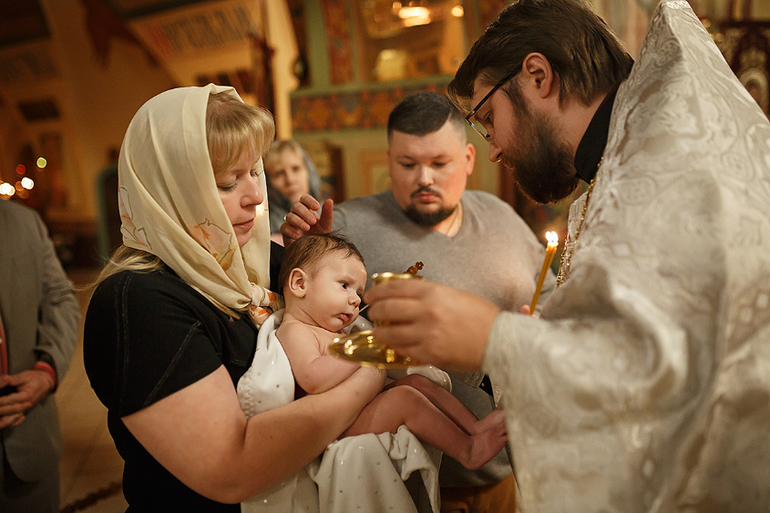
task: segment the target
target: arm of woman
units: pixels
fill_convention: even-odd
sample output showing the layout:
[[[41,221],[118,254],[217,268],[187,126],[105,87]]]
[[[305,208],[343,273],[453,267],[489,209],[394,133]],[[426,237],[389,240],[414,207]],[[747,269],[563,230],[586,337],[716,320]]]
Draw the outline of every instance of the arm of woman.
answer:
[[[362,367],[337,387],[318,395],[310,395],[281,407],[254,416],[247,420],[240,408],[232,380],[223,366],[209,375],[137,412],[122,418],[127,428],[153,457],[182,482],[205,497],[224,503],[237,503],[263,490],[295,472],[313,460],[353,422],[362,408],[371,401],[383,386],[383,376],[380,370]]]

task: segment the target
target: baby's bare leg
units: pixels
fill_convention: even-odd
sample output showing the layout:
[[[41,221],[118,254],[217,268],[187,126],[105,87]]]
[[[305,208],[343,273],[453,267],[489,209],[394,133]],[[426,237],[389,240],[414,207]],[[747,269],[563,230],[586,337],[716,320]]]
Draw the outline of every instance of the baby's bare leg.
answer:
[[[495,412],[480,420],[460,401],[445,389],[429,379],[421,375],[409,375],[389,384],[388,388],[397,386],[408,385],[418,390],[468,434],[472,435],[491,428],[505,428],[505,422],[501,412],[497,415],[493,415]]]
[[[397,386],[385,390],[363,409],[354,423],[342,435],[351,436],[367,433],[395,432],[404,423],[418,439],[441,450],[458,461],[468,469],[476,469],[486,463],[502,449],[507,439],[505,430],[488,429],[470,436],[459,427],[430,400],[418,390],[410,386]]]

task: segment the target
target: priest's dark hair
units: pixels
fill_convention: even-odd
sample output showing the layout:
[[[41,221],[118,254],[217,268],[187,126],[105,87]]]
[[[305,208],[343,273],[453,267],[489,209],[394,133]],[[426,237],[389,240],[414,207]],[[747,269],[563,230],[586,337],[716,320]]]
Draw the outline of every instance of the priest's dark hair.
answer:
[[[587,105],[599,95],[607,93],[616,84],[629,75],[633,60],[620,41],[602,19],[583,0],[521,0],[504,9],[476,42],[448,87],[448,95],[456,105],[460,106],[474,94],[474,85],[477,77],[483,85],[494,85],[522,64],[525,56],[537,51],[546,57],[559,80],[559,99],[562,104],[568,97]]]

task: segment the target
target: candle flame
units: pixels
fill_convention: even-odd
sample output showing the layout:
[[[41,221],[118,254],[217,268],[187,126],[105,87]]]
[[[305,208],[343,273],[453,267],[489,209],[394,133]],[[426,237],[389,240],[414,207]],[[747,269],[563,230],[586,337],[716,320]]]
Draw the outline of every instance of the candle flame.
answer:
[[[558,234],[554,231],[548,231],[550,232],[546,232],[546,238],[548,242],[548,245],[558,245],[559,241]]]

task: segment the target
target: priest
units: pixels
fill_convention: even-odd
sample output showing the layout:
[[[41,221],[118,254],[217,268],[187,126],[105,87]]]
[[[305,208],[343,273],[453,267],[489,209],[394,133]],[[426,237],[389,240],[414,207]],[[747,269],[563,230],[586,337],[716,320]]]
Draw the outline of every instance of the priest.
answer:
[[[601,19],[577,0],[522,0],[506,8],[477,41],[449,87],[450,96],[467,107],[469,123],[489,142],[489,158],[508,167],[523,191],[539,202],[554,202],[566,197],[582,182],[587,191],[571,206],[568,236],[557,287],[538,317],[502,311],[475,296],[422,280],[377,285],[366,294],[371,319],[382,322],[373,335],[405,355],[446,368],[483,370],[501,385],[523,512],[765,511],[770,501],[770,122],[736,78],[686,1],[661,1],[655,12],[635,63]]]

